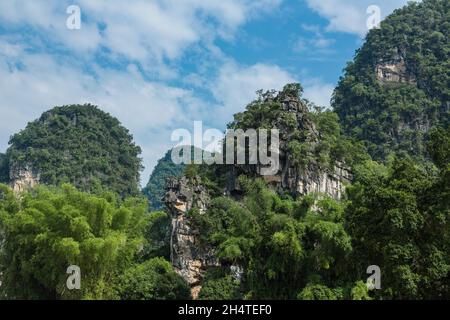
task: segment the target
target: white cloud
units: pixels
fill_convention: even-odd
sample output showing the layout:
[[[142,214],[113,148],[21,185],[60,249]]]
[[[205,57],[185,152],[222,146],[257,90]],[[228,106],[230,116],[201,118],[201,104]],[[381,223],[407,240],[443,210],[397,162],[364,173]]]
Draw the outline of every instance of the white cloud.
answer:
[[[191,128],[193,120],[202,120],[221,129],[232,118],[232,114],[243,111],[248,103],[255,98],[255,92],[260,89],[280,89],[287,83],[299,81],[296,77],[276,65],[260,64],[242,66],[226,58],[213,43],[215,37],[232,38],[238,28],[249,19],[277,6],[281,0],[245,1],[202,0],[108,1],[78,0],[84,18],[81,31],[66,30],[66,8],[70,1],[0,1],[0,19],[10,27],[14,28],[26,25],[34,31],[28,35],[31,42],[25,42],[23,37],[15,33],[0,37],[0,150],[5,150],[10,135],[25,127],[26,123],[36,118],[44,111],[54,106],[78,103],[93,103],[115,116],[129,129],[143,150],[145,170],[142,175],[142,183],[146,183],[153,166],[171,145],[170,136],[172,130],[178,128]],[[177,72],[167,60],[178,60],[191,45],[204,46],[199,55],[207,58],[198,62],[200,71],[191,73],[182,83],[201,87],[212,94],[219,103],[215,106],[208,105],[206,98],[188,89],[166,82],[167,77],[174,78]],[[332,87],[317,80],[303,79],[306,97],[319,104],[328,105]],[[117,69],[98,64],[93,54],[102,48],[106,48],[110,58],[125,61],[126,69]],[[49,39],[66,49],[76,51],[67,57],[49,52],[41,42]],[[313,45],[320,49],[330,44],[325,37],[318,37]],[[211,71],[218,71],[216,76],[204,76]],[[147,79],[148,74],[157,74]]]
[[[217,123],[222,125],[232,120],[232,115],[245,110],[246,105],[256,98],[256,91],[261,89],[266,90],[281,90],[287,83],[300,82],[304,89],[304,97],[318,105],[322,106],[329,107],[331,98],[335,85],[330,83],[326,83],[317,78],[312,78],[304,76],[299,78],[294,76],[285,70],[277,66],[273,65],[258,64],[250,66],[239,66],[234,63],[226,63],[220,70],[219,75],[211,89],[215,97],[220,102],[216,115]]]
[[[239,26],[245,23],[248,19],[279,5],[281,0],[246,1],[236,0],[223,1],[219,0],[157,0],[153,1],[143,0],[130,0],[126,1],[118,0],[80,0],[76,3],[81,7],[82,19],[81,30],[67,30],[66,25],[67,16],[66,8],[73,3],[68,0],[57,1],[39,0],[0,1],[0,18],[11,25],[28,25],[43,33],[45,38],[62,44],[71,50],[90,51],[105,47],[112,51],[112,55],[118,55],[140,62],[148,67],[165,59],[175,59],[181,56],[185,49],[198,42],[209,42],[217,37],[231,38]]]
[[[277,66],[271,65],[258,64],[247,67],[241,67],[233,63],[227,63],[221,68],[217,79],[211,89],[215,97],[222,105],[218,107],[217,118],[218,122],[222,123],[231,121],[233,114],[244,110],[247,104],[251,102],[256,96],[256,91],[260,89],[268,90],[271,89],[280,90],[287,83],[295,82],[295,80],[289,73]]]
[[[331,99],[335,86],[334,84],[329,83],[325,83],[319,79],[308,79],[303,83],[304,91],[304,97],[317,105],[326,107],[330,107],[330,103]]]
[[[335,39],[325,37],[324,33],[322,29],[319,25],[304,24],[300,27],[307,32],[312,33],[312,36],[308,37],[309,38],[302,37],[296,40],[293,45],[293,50],[298,53],[309,52],[315,55],[320,54],[325,54],[331,52],[329,48],[331,45],[335,43]]]
[[[341,0],[307,0],[309,7],[317,12],[322,16],[329,20],[328,31],[333,31],[353,33],[363,37],[368,31],[366,22],[369,16],[367,13],[367,8],[372,5],[376,5],[380,7],[382,16],[383,18],[392,13],[394,9],[399,8],[407,4],[408,0],[359,0],[355,1]]]
[[[298,81],[293,76],[278,66],[259,64],[243,67],[231,62],[224,64],[209,89],[220,104],[215,110],[196,94],[190,90],[168,85],[161,82],[145,80],[135,65],[131,63],[125,71],[114,70],[95,66],[95,73],[87,73],[77,64],[72,61],[65,62],[57,61],[51,55],[39,53],[29,54],[24,46],[9,43],[4,38],[0,38],[0,94],[2,98],[0,105],[0,119],[4,119],[0,128],[0,148],[5,150],[10,133],[14,133],[25,127],[26,123],[38,117],[44,111],[54,106],[78,103],[92,103],[115,116],[132,132],[138,145],[142,146],[145,169],[141,180],[145,184],[152,169],[156,162],[172,144],[170,134],[176,128],[191,128],[194,120],[202,120],[223,129],[227,121],[232,120],[232,114],[243,111],[248,103],[255,98],[255,92],[260,89],[273,89],[280,90],[286,83]],[[323,84],[319,81],[305,80],[305,97],[319,104],[327,105],[332,87]]]

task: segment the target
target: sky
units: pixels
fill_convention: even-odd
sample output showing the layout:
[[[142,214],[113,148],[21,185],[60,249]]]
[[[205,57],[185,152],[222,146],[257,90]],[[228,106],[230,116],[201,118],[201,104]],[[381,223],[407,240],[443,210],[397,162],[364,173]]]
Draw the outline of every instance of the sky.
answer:
[[[194,121],[203,121],[204,127],[224,130],[234,113],[243,111],[246,105],[254,99],[256,90],[281,89],[286,83],[300,82],[304,88],[304,96],[318,105],[329,106],[332,93],[347,62],[353,58],[356,49],[361,46],[368,30],[367,21],[373,15],[368,6],[377,5],[382,18],[406,4],[405,0],[128,0],[0,0],[0,153],[7,149],[10,136],[19,131],[45,111],[55,106],[90,103],[118,118],[131,133],[142,150],[144,170],[141,174],[141,184],[145,185],[156,163],[176,142],[171,142],[171,134],[175,129],[182,128],[192,131]],[[67,20],[72,21],[74,11],[66,9],[74,5],[80,9],[80,28],[67,28]]]

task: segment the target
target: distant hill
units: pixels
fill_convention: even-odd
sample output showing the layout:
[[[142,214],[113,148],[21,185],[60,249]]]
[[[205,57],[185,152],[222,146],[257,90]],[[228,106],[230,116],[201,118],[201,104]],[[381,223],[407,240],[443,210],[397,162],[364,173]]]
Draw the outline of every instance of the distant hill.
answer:
[[[160,210],[164,208],[164,204],[161,199],[162,199],[165,193],[165,183],[167,178],[172,177],[178,177],[182,176],[185,169],[186,165],[182,164],[174,164],[171,158],[171,150],[167,151],[164,157],[159,160],[157,164],[153,170],[149,180],[146,186],[143,190],[144,195],[149,199],[150,205],[151,210],[155,211]]]
[[[9,179],[14,188],[21,190],[26,184],[31,186],[37,183],[56,185],[66,182],[70,183],[84,191],[94,191],[100,188],[106,188],[115,192],[122,196],[138,194],[139,171],[141,170],[140,148],[134,144],[133,139],[128,130],[122,126],[118,120],[93,105],[71,105],[54,108],[42,114],[40,118],[28,124],[24,130],[12,136],[6,155],[8,166],[7,170],[11,172]]]
[[[150,206],[150,210],[155,211],[164,209],[165,205],[162,199],[166,190],[166,180],[169,178],[178,178],[184,175],[188,166],[185,164],[174,164],[171,158],[172,148],[166,152],[163,158],[160,159],[153,170],[148,182],[142,191],[144,195],[148,198]],[[192,146],[191,147],[191,159],[194,160],[195,150],[201,150]],[[208,152],[203,150],[203,155]]]

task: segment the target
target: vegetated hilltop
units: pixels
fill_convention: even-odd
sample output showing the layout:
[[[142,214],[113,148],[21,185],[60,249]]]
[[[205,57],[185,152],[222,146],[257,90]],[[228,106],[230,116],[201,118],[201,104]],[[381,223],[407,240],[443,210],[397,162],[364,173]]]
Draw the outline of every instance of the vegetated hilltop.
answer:
[[[54,108],[42,114],[40,118],[28,124],[24,130],[12,136],[6,155],[10,182],[15,190],[22,190],[28,186],[40,183],[51,185],[58,185],[65,182],[70,183],[81,190],[93,191],[99,188],[107,188],[123,196],[137,194],[138,190],[139,173],[141,169],[140,148],[134,144],[133,139],[127,129],[123,127],[117,119],[91,105],[72,105]]]
[[[427,156],[424,142],[430,129],[436,126],[448,127],[450,119],[450,43],[449,39],[450,29],[450,2],[446,0],[426,0],[420,3],[412,3],[396,11],[381,23],[381,28],[370,31],[362,48],[357,51],[354,61],[347,65],[344,76],[340,79],[332,100],[332,106],[339,116],[343,130],[348,135],[364,142],[373,158],[379,160],[385,160],[391,152],[403,152],[421,159]]]
[[[172,215],[171,254],[173,265],[189,284],[194,297],[205,295],[204,286],[208,288],[208,298],[219,297],[219,292],[212,293],[209,287],[221,283],[232,291],[222,293],[224,297],[235,297],[240,285],[234,283],[240,278],[244,279],[242,290],[248,298],[295,298],[306,284],[308,277],[314,274],[301,268],[307,269],[309,262],[304,256],[309,246],[329,232],[333,233],[333,241],[342,242],[334,247],[336,254],[344,256],[350,252],[349,238],[343,228],[342,221],[343,207],[338,202],[345,193],[345,188],[351,181],[350,165],[360,163],[369,158],[360,144],[353,142],[342,135],[336,114],[316,106],[302,97],[302,88],[300,84],[287,84],[280,93],[274,91],[258,92],[257,98],[249,104],[244,112],[236,114],[229,128],[236,129],[279,129],[280,151],[280,165],[272,174],[261,176],[261,171],[267,167],[260,164],[245,164],[206,166],[188,166],[189,174],[180,179],[172,179],[167,186],[166,203]],[[315,228],[316,219],[312,219],[318,208],[324,212],[329,209],[338,211],[334,215],[323,219],[330,225],[310,237],[302,233],[309,228]],[[314,193],[327,199],[313,206],[316,199]],[[278,244],[272,243],[275,236],[285,237]],[[237,278],[231,275],[238,269]],[[348,283],[350,289],[357,283]],[[349,291],[344,296],[351,297]],[[214,272],[213,278],[208,272]]]

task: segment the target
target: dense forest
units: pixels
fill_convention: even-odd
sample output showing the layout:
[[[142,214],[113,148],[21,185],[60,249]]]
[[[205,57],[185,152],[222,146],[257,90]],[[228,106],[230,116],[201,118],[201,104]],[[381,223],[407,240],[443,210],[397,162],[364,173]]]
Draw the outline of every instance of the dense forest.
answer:
[[[370,300],[407,299],[450,299],[450,199],[449,52],[450,14],[448,1],[426,0],[397,10],[382,22],[381,29],[370,30],[363,46],[348,65],[334,93],[330,111],[304,99],[301,84],[287,84],[281,92],[261,91],[227,127],[234,129],[266,129],[275,126],[281,128],[282,174],[309,179],[332,175],[338,164],[351,174],[351,183],[342,183],[345,192],[338,197],[316,192],[296,192],[284,186],[284,179],[274,188],[275,175],[270,182],[254,168],[219,165],[174,165],[170,149],[158,163],[146,187],[140,191],[138,185],[141,167],[140,150],[130,133],[116,119],[92,105],[75,105],[52,108],[11,138],[8,150],[0,156],[0,202],[0,299],[234,299]],[[212,252],[214,263],[200,271],[203,279],[194,288],[174,261],[174,232],[180,216],[185,227],[180,238],[196,243],[192,255],[206,248]],[[67,290],[67,270],[73,264],[83,270],[81,290]],[[375,290],[367,281],[367,268],[373,264],[381,269],[381,289]],[[25,169],[39,184],[19,191],[13,187]],[[188,206],[189,198],[171,198],[170,191],[201,198]],[[237,177],[232,193],[228,191],[232,174]],[[181,176],[185,182],[181,187],[175,184]]]
[[[357,51],[354,61],[349,62],[333,95],[332,106],[340,118],[343,131],[348,135],[364,142],[374,160],[386,160],[390,153],[402,151],[419,159],[427,156],[424,142],[428,130],[434,126],[448,126],[450,117],[450,72],[450,44],[448,38],[450,31],[450,5],[449,1],[430,0],[420,3],[412,3],[405,7],[397,10],[383,21],[380,29],[374,29],[370,31],[362,48]]]

